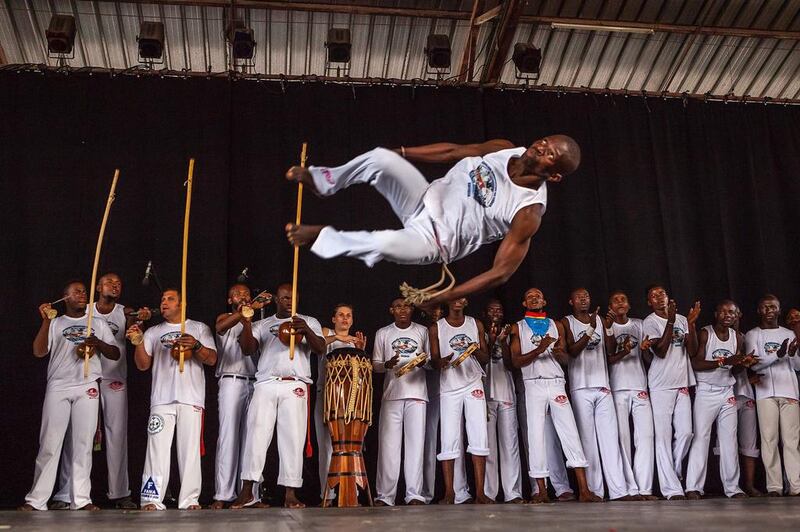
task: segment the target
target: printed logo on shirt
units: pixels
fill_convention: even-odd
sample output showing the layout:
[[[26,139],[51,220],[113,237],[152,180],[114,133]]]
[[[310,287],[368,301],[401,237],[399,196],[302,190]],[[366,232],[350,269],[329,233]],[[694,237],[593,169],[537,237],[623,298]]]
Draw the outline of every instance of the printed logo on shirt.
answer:
[[[93,399],[98,397],[99,393],[97,389],[98,388],[91,388],[87,390],[86,389],[86,394],[88,397]]]
[[[124,390],[125,386],[124,382],[118,381],[114,381],[109,384],[109,388],[113,391],[118,392]]]
[[[673,326],[672,346],[682,347],[684,343],[685,335],[685,331],[677,326]]]
[[[456,354],[460,354],[464,352],[469,346],[473,342],[471,338],[464,334],[458,334],[449,339],[449,346]]]
[[[318,170],[322,173],[324,178],[330,185],[334,185],[335,181],[329,168],[323,167],[318,168]]]
[[[764,345],[764,350],[767,355],[773,355],[777,354],[777,353],[781,346],[782,345],[776,342],[766,342]]]
[[[469,188],[469,195],[485,208],[491,207],[496,199],[497,187],[497,181],[493,171],[486,163],[481,162],[475,169],[469,172],[470,181]]]
[[[637,397],[641,400],[647,400],[649,399],[649,395],[648,392],[644,391],[640,391],[637,395]]]
[[[80,344],[84,342],[86,335],[86,326],[82,325],[76,325],[65,328],[62,332],[62,336],[67,340],[74,344]],[[96,332],[94,328],[91,331],[92,336]]]
[[[491,358],[493,362],[498,363],[503,360],[503,353],[501,345],[495,343],[492,347]]]
[[[600,344],[601,338],[599,333],[595,331],[592,335],[592,337],[585,348],[587,350],[594,350]],[[579,341],[587,335],[585,330],[579,333],[575,341]]]
[[[683,395],[689,395],[689,391],[687,387],[683,387],[679,389],[679,393]]]
[[[305,397],[306,393],[306,389],[302,387],[298,387],[293,390],[294,395],[295,395],[300,398],[301,398]]]
[[[164,421],[163,417],[157,414],[152,414],[149,418],[147,427],[148,433],[153,435],[158,433],[162,431],[164,427]]]
[[[568,399],[566,395],[559,395],[554,398],[555,402],[560,405],[564,405],[568,403]]]
[[[158,487],[152,476],[150,476],[143,484],[141,489],[140,496],[141,500],[154,501],[159,501],[160,499]],[[156,481],[157,479],[160,484],[160,477],[156,477]]]
[[[484,391],[479,389],[476,389],[471,392],[472,397],[473,397],[477,399],[483,399],[485,394],[484,395]]]
[[[400,337],[391,342],[391,347],[392,351],[401,355],[408,355],[416,353],[418,349],[418,342],[411,338],[405,337]]]
[[[273,324],[269,329],[270,334],[271,334],[276,337],[278,336],[278,335],[280,324]]]
[[[727,398],[726,402],[730,405],[736,405],[737,403],[736,397],[732,396],[728,398]]]
[[[106,321],[107,324],[113,335],[116,337],[120,329],[116,323],[112,321]]]
[[[164,334],[160,337],[160,341],[161,345],[167,348],[171,349],[177,340],[181,335],[180,331],[173,331]]]
[[[623,333],[616,337],[616,344],[618,348],[622,347],[629,338],[630,340],[631,349],[635,348],[639,345],[639,341],[635,336],[625,333]]]
[[[713,359],[726,358],[732,356],[733,356],[733,354],[730,350],[722,348],[721,349],[717,349],[712,352],[712,357]]]

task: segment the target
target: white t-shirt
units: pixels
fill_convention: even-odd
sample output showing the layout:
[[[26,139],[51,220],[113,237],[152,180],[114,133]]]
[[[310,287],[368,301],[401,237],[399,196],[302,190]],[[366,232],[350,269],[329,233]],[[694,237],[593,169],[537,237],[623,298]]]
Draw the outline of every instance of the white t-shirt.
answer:
[[[632,348],[630,353],[616,363],[609,365],[610,378],[612,391],[633,390],[647,391],[647,379],[639,345],[643,337],[642,332],[642,320],[630,317],[625,324],[613,323],[611,328],[615,337],[617,348],[621,348],[625,341],[630,338]]]
[[[100,358],[104,356],[96,350],[95,355],[89,359],[89,377],[84,377],[83,369],[84,359],[77,357],[76,349],[79,344],[83,343],[86,337],[87,315],[77,318],[61,315],[50,322],[48,334],[48,351],[50,355],[47,373],[47,390],[60,391],[77,386],[85,385],[101,378],[101,363]],[[97,338],[106,343],[114,345],[114,338],[106,322],[101,319],[93,319],[92,332]]]
[[[257,355],[247,356],[243,354],[239,342],[239,338],[243,329],[243,325],[240,321],[222,334],[216,334],[217,354],[217,363],[215,375],[219,378],[224,375],[236,375],[240,376],[253,377],[256,371],[256,363]],[[255,328],[255,322],[251,325]]]
[[[184,373],[179,372],[179,362],[172,357],[171,349],[176,339],[180,337],[180,323],[173,324],[165,321],[146,330],[144,334],[144,344],[146,352],[153,358],[152,369],[151,406],[179,403],[204,408],[205,392],[205,378],[202,364],[195,355],[184,362]],[[209,327],[202,322],[186,319],[185,332],[201,343],[203,347],[214,350],[216,349],[213,336]]]
[[[585,388],[610,388],[606,358],[604,338],[604,329],[602,321],[598,315],[594,323],[595,330],[591,339],[581,353],[576,357],[570,356],[568,366],[570,389],[572,391]],[[585,336],[589,325],[581,322],[573,315],[569,315],[567,318],[574,341],[578,341]]]
[[[278,337],[278,331],[281,323],[291,321],[291,317],[281,318],[273,315],[257,322],[253,326],[253,335],[258,342],[260,354],[256,374],[257,383],[272,381],[282,377],[293,377],[300,381],[312,384],[310,364],[311,347],[305,337],[295,344],[294,359],[290,361],[289,354],[289,346],[282,343]],[[298,314],[297,316],[304,320],[315,334],[322,336],[321,324],[314,318]]]
[[[545,182],[536,190],[519,186],[513,183],[508,175],[507,164],[512,157],[520,157],[527,148],[514,148],[499,151],[480,157],[468,157],[461,160],[443,177],[432,182],[423,197],[424,206],[432,222],[439,241],[444,262],[449,263],[469,255],[485,244],[504,238],[508,232],[513,218],[521,208],[537,203],[547,206],[547,187]]]
[[[393,323],[378,330],[375,334],[373,357],[373,366],[377,372],[385,372],[383,391],[383,400],[415,399],[428,401],[425,369],[420,366],[400,378],[395,376],[395,371],[423,352],[430,356],[429,336],[427,328],[419,324],[412,322],[406,329],[402,329]],[[399,354],[399,362],[395,367],[389,370],[385,370],[383,364],[395,356]]]
[[[485,388],[487,400],[514,404],[515,400],[515,395],[514,380],[512,372],[506,367],[503,359],[502,348],[500,344],[495,344],[489,348],[490,350],[490,361],[488,365],[487,376],[485,380]],[[486,334],[486,338],[487,346],[489,341],[488,334]],[[508,343],[508,337],[505,342]]]
[[[728,338],[724,341],[718,337],[712,325],[708,325],[703,328],[706,332],[708,337],[705,348],[705,355],[704,359],[707,361],[715,361],[721,357],[730,357],[736,354],[737,350],[737,339],[736,332],[732,329],[728,328]],[[697,381],[711,385],[720,387],[733,386],[735,382],[731,367],[719,367],[712,370],[702,371],[695,371]]]
[[[561,365],[552,354],[552,349],[557,342],[550,345],[545,352],[540,355],[530,364],[523,367],[521,371],[524,380],[533,379],[564,379],[565,375]],[[517,322],[520,338],[521,354],[524,355],[531,352],[538,347],[543,337],[533,333],[526,321],[523,319]],[[547,317],[549,324],[548,330],[546,334],[553,338],[559,339],[559,333],[555,322],[551,319]]]
[[[800,362],[797,355],[791,358],[787,355],[782,358],[778,358],[777,354],[784,340],[788,339],[790,343],[794,338],[794,332],[784,327],[778,327],[774,329],[763,329],[757,327],[749,330],[745,337],[745,352],[749,353],[754,350],[760,361],[751,368],[756,372],[763,375],[755,386],[756,400],[774,397],[779,397],[799,400],[798,381],[794,371],[800,368]]]
[[[685,340],[688,333],[688,321],[683,315],[677,314],[673,327],[672,341],[669,346],[665,358],[660,358],[654,354],[648,374],[649,387],[651,391],[667,390],[688,387],[694,385],[693,371],[689,362],[688,355],[685,345]],[[643,320],[642,331],[643,337],[647,335],[654,344],[662,337],[668,320],[652,313]]]
[[[445,358],[452,353],[451,363],[472,344],[479,341],[478,328],[475,319],[469,316],[465,316],[465,322],[459,327],[453,327],[443,318],[437,322],[439,348],[441,357]],[[440,371],[440,393],[446,393],[462,389],[479,381],[485,376],[480,364],[473,354],[457,367],[446,367]]]
[[[119,304],[115,304],[114,309],[108,314],[103,314],[98,310],[97,303],[95,303],[94,319],[101,319],[106,322],[114,338],[113,344],[120,350],[120,358],[117,360],[111,360],[101,356],[102,379],[108,381],[118,381],[125,382],[127,378],[127,354],[125,336],[127,323],[123,305]]]

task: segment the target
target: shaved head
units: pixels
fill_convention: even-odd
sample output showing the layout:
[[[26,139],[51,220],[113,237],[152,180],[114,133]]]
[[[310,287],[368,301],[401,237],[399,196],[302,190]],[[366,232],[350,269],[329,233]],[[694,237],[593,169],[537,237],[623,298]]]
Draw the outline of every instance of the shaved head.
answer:
[[[559,149],[560,155],[556,163],[555,168],[558,172],[565,176],[570,174],[577,170],[581,161],[581,150],[578,144],[573,138],[566,135],[557,134],[547,137],[559,145]]]

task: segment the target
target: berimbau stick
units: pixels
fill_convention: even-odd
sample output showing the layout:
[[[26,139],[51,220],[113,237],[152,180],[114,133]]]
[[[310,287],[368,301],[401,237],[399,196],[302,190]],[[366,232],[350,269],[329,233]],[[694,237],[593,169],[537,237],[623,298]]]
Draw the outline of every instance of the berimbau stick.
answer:
[[[91,335],[95,296],[95,284],[104,234],[111,206],[115,198],[115,189],[120,173],[119,169],[115,169],[110,191],[108,196],[104,214],[102,220],[97,242],[92,272],[90,288],[89,289],[90,294],[87,320],[86,333],[87,338]],[[84,378],[88,378],[89,374],[89,350],[84,348],[84,362],[83,366],[84,374]]]
[[[195,162],[194,158],[190,158],[189,165],[188,175],[186,183],[187,189],[184,224],[183,237],[182,265],[181,282],[181,322],[180,331],[182,337],[185,333],[186,327],[187,293],[187,276],[188,246],[189,226],[191,202],[194,164]],[[179,351],[179,372],[184,373],[184,350],[182,345]]]
[[[299,266],[299,246],[295,243],[294,248],[293,275],[292,282],[291,316],[295,316],[297,309],[298,274]],[[303,184],[300,180],[298,187],[296,217],[296,226],[300,226],[301,220],[303,189]],[[303,142],[302,147],[300,161],[300,166],[305,169],[307,149],[307,143]],[[289,357],[291,361],[294,357],[295,339],[294,330],[290,336],[289,351]]]

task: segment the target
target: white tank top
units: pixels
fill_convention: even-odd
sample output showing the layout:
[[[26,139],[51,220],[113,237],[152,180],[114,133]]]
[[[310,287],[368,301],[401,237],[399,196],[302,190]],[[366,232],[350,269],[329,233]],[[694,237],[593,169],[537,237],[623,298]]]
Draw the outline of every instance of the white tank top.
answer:
[[[125,335],[126,331],[126,319],[124,311],[124,306],[120,304],[115,304],[114,309],[108,314],[101,314],[97,307],[97,303],[95,303],[95,310],[94,314],[95,318],[103,319],[108,325],[114,338],[114,343],[119,349],[121,357],[117,360],[111,360],[103,356],[100,356],[103,380],[125,382],[127,377],[127,364]]]
[[[216,334],[218,358],[215,375],[219,378],[224,375],[234,375],[251,377],[255,376],[257,364],[257,353],[246,357],[242,352],[241,347],[238,341],[244,326],[241,323],[237,323],[222,334]]]
[[[451,362],[467,349],[471,343],[479,342],[478,329],[475,319],[469,316],[465,316],[465,322],[459,327],[453,327],[443,318],[437,322],[438,336],[440,354],[443,358],[453,354]],[[459,390],[480,380],[486,375],[474,355],[469,357],[458,367],[448,367],[440,371],[440,394]]]
[[[708,337],[705,349],[705,360],[710,361],[715,361],[720,357],[729,357],[734,355],[737,351],[737,339],[735,330],[728,328],[728,338],[725,342],[718,338],[713,326],[709,325],[703,328],[707,333]],[[731,386],[735,385],[735,379],[729,367],[722,367],[707,371],[695,371],[696,381],[720,387]]]
[[[326,370],[327,356],[318,357],[318,375],[316,383],[316,389],[317,393],[321,393],[324,391],[326,375]],[[354,344],[338,340],[334,340],[329,344],[327,346],[326,355],[334,350],[345,347],[355,347]],[[335,330],[328,330],[329,334],[325,337],[335,336]]]
[[[523,379],[547,379],[564,378],[563,368],[555,358],[552,353],[553,343],[544,353],[539,356],[530,364],[521,369]],[[538,347],[541,341],[542,337],[534,334],[524,319],[517,322],[520,339],[521,354],[525,354],[529,353]],[[549,326],[546,334],[554,338],[559,338],[558,330],[554,321],[548,318]]]
[[[514,148],[491,153],[481,157],[468,157],[460,161],[443,177],[431,183],[423,198],[423,202],[436,232],[443,260],[449,263],[469,255],[485,244],[504,238],[508,232],[513,218],[520,209],[537,203],[547,206],[547,186],[544,182],[536,190],[516,185],[510,179],[507,168],[510,158],[522,156],[527,148]]]
[[[506,368],[503,358],[502,349],[501,345],[495,344],[490,350],[490,362],[487,368],[487,375],[485,388],[487,399],[495,401],[509,403],[514,403],[515,397],[513,376],[511,371]],[[488,344],[488,335],[486,335],[487,346]]]
[[[615,364],[609,365],[610,378],[612,391],[631,390],[647,391],[647,379],[639,345],[642,338],[642,319],[629,318],[626,324],[613,323],[612,328],[618,350],[630,338],[631,352]]]
[[[576,357],[570,356],[568,367],[570,386],[570,391],[585,388],[610,388],[603,337],[604,326],[598,315],[595,319],[595,330],[590,341],[581,353]],[[573,338],[576,342],[585,336],[588,325],[581,322],[570,314],[567,318],[569,323]]]

